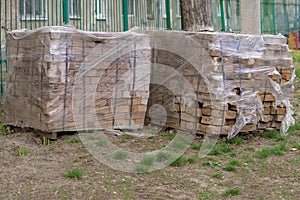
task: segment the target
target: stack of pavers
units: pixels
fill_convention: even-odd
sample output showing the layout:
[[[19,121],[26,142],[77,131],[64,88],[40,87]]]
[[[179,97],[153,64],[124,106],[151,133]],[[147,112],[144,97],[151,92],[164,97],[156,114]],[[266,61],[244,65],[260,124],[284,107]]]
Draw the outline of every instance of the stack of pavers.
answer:
[[[20,126],[32,127],[43,131],[52,132],[103,129],[139,129],[149,124],[207,134],[228,134],[232,136],[240,132],[250,132],[262,129],[286,129],[293,122],[290,102],[293,92],[294,69],[292,63],[292,55],[286,44],[286,39],[281,36],[257,36],[229,33],[158,31],[147,35],[130,32],[124,33],[96,33],[79,31],[66,27],[47,27],[32,31],[14,31],[8,34],[7,43],[9,71],[7,76],[6,93],[3,105],[4,114],[3,123]]]
[[[9,68],[5,98],[3,104],[4,116],[2,120],[4,123],[18,126],[31,127],[48,132],[54,132],[114,128],[134,129],[143,128],[149,93],[151,53],[148,36],[134,33],[101,33],[83,32],[67,27],[45,27],[34,31],[14,31],[8,34],[7,39],[8,60]]]
[[[287,127],[293,123],[290,101],[293,95],[293,88],[294,70],[291,52],[286,44],[286,39],[282,36],[273,36],[269,35],[263,36],[248,35],[229,33],[191,33],[174,32],[170,33],[157,33],[155,37],[161,39],[156,43],[151,44],[154,52],[152,62],[156,65],[160,64],[174,68],[181,76],[177,74],[170,78],[164,73],[165,68],[159,71],[158,66],[152,73],[152,78],[161,75],[166,80],[164,85],[150,84],[150,91],[149,107],[159,103],[165,106],[167,115],[166,127],[194,131],[205,134],[227,134],[233,136],[240,132],[249,132],[268,129],[281,129],[284,133]],[[173,88],[181,87],[185,91],[184,80],[190,84],[189,92],[193,90],[193,95],[181,92],[174,92]],[[198,104],[188,103],[187,96],[191,96],[189,102],[198,102]],[[198,60],[198,67],[194,64]]]

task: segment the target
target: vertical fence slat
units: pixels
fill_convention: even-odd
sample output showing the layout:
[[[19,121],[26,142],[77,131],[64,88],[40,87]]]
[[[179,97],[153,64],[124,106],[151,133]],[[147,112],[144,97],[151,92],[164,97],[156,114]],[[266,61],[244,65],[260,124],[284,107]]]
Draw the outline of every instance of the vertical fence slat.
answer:
[[[63,23],[65,24],[69,24],[69,3],[68,1],[70,0],[63,0]]]
[[[123,5],[123,30],[126,31],[128,30],[128,0],[124,0],[122,1],[123,3],[122,7]]]

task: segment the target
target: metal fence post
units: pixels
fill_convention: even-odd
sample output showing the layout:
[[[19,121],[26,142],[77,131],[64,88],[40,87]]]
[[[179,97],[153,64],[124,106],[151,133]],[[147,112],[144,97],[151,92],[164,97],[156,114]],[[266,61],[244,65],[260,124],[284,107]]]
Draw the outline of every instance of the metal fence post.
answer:
[[[128,31],[128,0],[123,0],[122,3],[123,1],[123,6],[122,4],[123,10],[123,27],[124,31]]]
[[[221,13],[221,17],[222,31],[226,32],[227,31],[226,28],[225,20],[224,5],[224,1],[222,0],[220,0],[220,7]]]
[[[166,7],[165,5],[166,9],[166,15],[167,29],[170,30],[172,29],[171,24],[171,20],[170,5],[170,0],[165,0]]]
[[[69,9],[68,0],[63,0],[63,22],[64,24],[68,24],[69,22]]]
[[[277,32],[276,27],[276,22],[275,7],[275,2],[276,1],[272,0],[272,11],[273,25],[273,33],[275,36]]]

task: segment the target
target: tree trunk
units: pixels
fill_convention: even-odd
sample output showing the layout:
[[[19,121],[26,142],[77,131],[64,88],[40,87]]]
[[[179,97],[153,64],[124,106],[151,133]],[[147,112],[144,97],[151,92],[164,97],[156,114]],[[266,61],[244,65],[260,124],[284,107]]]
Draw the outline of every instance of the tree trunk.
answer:
[[[212,13],[211,0],[180,0],[181,8],[182,29],[186,31],[213,31],[213,24]]]

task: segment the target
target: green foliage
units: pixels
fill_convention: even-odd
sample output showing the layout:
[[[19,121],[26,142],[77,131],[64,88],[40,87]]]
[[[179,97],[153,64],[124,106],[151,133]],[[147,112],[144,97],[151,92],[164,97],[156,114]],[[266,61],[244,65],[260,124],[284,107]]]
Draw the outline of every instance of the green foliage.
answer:
[[[236,166],[240,166],[241,164],[239,160],[231,160],[227,163],[230,165]]]
[[[228,164],[223,168],[225,171],[236,172],[237,171],[237,167],[229,164]]]
[[[153,156],[145,156],[140,160],[140,164],[142,165],[149,166],[153,165],[153,164],[155,161],[155,157]]]
[[[288,147],[284,144],[286,143],[282,143],[273,147],[267,148],[265,148],[257,152],[256,157],[262,159],[272,156],[283,156],[288,149]]]
[[[296,77],[298,77],[299,79],[300,75],[300,69],[296,69],[295,72]]]
[[[200,191],[200,193],[198,199],[201,200],[214,199],[218,197],[218,193],[216,192],[215,192],[208,190],[203,190],[205,191]]]
[[[229,189],[225,190],[224,195],[225,196],[233,196],[240,195],[241,194],[241,190],[237,188],[232,188],[234,189]]]
[[[50,139],[46,137],[43,137],[42,140],[42,145],[44,146],[48,146],[50,143]]]
[[[156,159],[158,162],[168,161],[172,159],[172,154],[165,152],[159,152],[158,154],[157,152]]]
[[[191,146],[191,149],[198,150],[200,150],[202,146],[202,142],[201,142],[198,144],[193,143]]]
[[[192,164],[196,162],[198,158],[197,156],[189,157],[188,158],[184,156],[181,156],[169,165],[173,166],[177,166],[176,167],[182,166],[186,164]]]
[[[219,167],[220,167],[220,163],[218,162],[214,162],[208,161],[210,162],[204,162],[202,163],[204,167],[214,168]]]
[[[25,147],[20,147],[18,151],[18,156],[25,156],[25,155],[27,152],[27,148]]]
[[[294,63],[299,63],[300,61],[300,51],[296,50],[293,50],[293,59]]]
[[[245,161],[245,163],[253,163],[254,161],[252,157],[248,156],[246,156]]]
[[[212,178],[221,179],[223,178],[223,174],[219,173],[213,173],[215,174],[211,174],[211,176]]]
[[[83,174],[82,170],[78,169],[70,169],[72,170],[68,170],[64,175],[66,177],[74,179],[81,179],[83,175]]]
[[[274,139],[278,141],[284,141],[286,138],[279,134],[281,133],[277,130],[273,130],[271,131],[265,131],[262,133],[262,137],[272,139]]]
[[[4,125],[0,123],[0,134],[2,135],[6,135],[10,133],[11,133],[11,131],[10,126],[6,125]]]
[[[294,140],[295,141],[290,142],[292,143],[292,148],[294,148],[300,150],[300,142],[298,142]]]
[[[181,150],[184,150],[188,148],[188,144],[189,146],[192,142],[193,141],[188,138],[179,136],[177,137],[176,137],[171,141],[170,146],[172,149],[173,150],[177,152]]]
[[[300,130],[300,122],[297,122],[295,125],[290,127],[288,131],[288,133],[293,134],[295,131]]]
[[[68,142],[71,144],[75,144],[80,143],[80,139],[78,138],[73,138]]]
[[[113,158],[119,160],[124,160],[128,158],[128,152],[120,150],[121,151],[118,151],[113,154]]]
[[[100,137],[97,141],[96,145],[102,147],[103,147],[107,146],[107,142],[104,138]]]
[[[134,139],[134,136],[126,134],[123,134],[121,137],[121,143],[123,143],[127,141],[128,140]]]
[[[291,164],[296,165],[300,164],[300,157],[296,158],[295,158],[291,160],[290,161]]]
[[[141,165],[143,164],[139,164],[135,167],[135,171],[139,173],[145,173],[150,171],[150,167],[149,166]]]
[[[244,144],[244,139],[240,136],[236,136],[236,137],[229,139],[228,138],[225,142],[229,144],[233,144],[238,145]]]
[[[216,144],[213,148],[209,154],[209,155],[213,155],[217,156],[222,155],[226,153],[233,153],[233,148],[229,146],[226,142],[222,141],[222,142]]]

